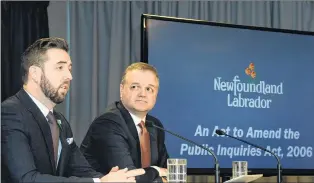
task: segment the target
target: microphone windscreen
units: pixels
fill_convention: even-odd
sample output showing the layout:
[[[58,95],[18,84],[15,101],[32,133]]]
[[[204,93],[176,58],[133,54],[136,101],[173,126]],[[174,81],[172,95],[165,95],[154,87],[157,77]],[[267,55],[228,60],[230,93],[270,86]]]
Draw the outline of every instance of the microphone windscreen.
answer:
[[[224,135],[225,133],[225,132],[219,129],[218,129],[214,132],[216,132],[216,134],[220,135]]]
[[[146,120],[145,125],[148,127],[154,127],[153,124],[153,122]]]

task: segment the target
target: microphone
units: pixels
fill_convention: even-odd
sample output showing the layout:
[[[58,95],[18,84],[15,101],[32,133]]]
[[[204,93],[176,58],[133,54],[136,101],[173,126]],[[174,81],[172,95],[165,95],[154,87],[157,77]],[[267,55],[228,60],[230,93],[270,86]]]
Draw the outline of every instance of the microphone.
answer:
[[[172,135],[178,138],[188,142],[197,146],[205,150],[211,154],[214,158],[215,162],[215,183],[220,183],[219,166],[218,160],[216,155],[215,155],[213,151],[210,150],[210,149],[198,144],[197,143],[192,141],[177,134],[163,128],[156,125],[152,122],[150,121],[146,121],[145,123],[147,126],[156,128],[162,131],[164,131],[171,134]]]
[[[277,183],[281,183],[282,179],[281,170],[282,172],[281,167],[281,165],[280,160],[276,154],[269,150],[257,145],[253,144],[249,142],[233,136],[227,134],[223,131],[219,129],[215,130],[216,134],[220,135],[224,135],[237,140],[245,143],[260,149],[264,151],[268,152],[274,156],[276,158],[277,162]]]

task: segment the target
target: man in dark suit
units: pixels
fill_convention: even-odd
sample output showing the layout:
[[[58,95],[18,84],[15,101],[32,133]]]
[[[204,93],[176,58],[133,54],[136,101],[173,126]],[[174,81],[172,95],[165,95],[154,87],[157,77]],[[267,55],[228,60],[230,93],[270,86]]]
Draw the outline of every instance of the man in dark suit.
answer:
[[[63,39],[57,38],[47,38],[38,40],[25,51],[22,57],[22,71],[23,87],[18,93],[4,101],[1,105],[1,117],[2,121],[1,128],[1,154],[2,182],[13,183],[36,182],[120,182],[135,181],[135,176],[143,174],[145,171],[141,169],[129,171],[126,169],[119,170],[118,167],[113,167],[110,172],[106,175],[96,172],[89,164],[81,153],[74,140],[70,126],[66,119],[52,108],[63,101],[68,91],[72,79],[71,70],[72,64],[68,52],[68,45]]]
[[[89,129],[82,143],[80,148],[86,158],[93,167],[98,171],[105,173],[109,171],[111,166],[116,165],[120,167],[126,167],[130,169],[151,167],[151,171],[146,171],[145,175],[136,177],[137,182],[166,181],[160,178],[166,176],[166,170],[168,154],[164,143],[165,139],[165,133],[155,128],[145,126],[145,122],[149,121],[161,127],[163,127],[160,121],[147,113],[155,106],[159,85],[159,79],[156,69],[152,66],[145,63],[139,62],[131,65],[127,68],[122,78],[120,86],[120,96],[121,100],[110,105],[104,114],[94,120]]]

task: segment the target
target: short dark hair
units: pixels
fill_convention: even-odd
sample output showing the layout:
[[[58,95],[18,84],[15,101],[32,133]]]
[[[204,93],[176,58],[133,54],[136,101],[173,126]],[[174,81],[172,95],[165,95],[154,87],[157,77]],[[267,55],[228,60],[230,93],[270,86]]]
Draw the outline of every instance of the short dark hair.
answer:
[[[57,48],[57,49],[61,49],[67,52],[68,52],[68,46],[67,42],[63,39],[62,38],[58,38],[52,37],[54,38],[43,38],[36,41],[26,49],[21,58],[22,62],[21,63],[21,70],[22,80],[24,84],[27,82],[28,77],[29,68],[34,65],[42,68],[43,64],[47,59],[45,54],[48,49]]]

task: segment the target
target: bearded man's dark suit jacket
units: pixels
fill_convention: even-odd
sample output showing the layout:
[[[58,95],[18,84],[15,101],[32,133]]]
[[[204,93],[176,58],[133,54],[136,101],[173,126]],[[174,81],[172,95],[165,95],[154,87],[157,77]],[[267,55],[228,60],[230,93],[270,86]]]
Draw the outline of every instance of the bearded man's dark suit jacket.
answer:
[[[94,120],[89,129],[81,145],[80,149],[85,157],[94,169],[102,173],[107,173],[112,166],[119,166],[121,169],[126,167],[130,169],[141,168],[141,156],[140,143],[137,130],[134,122],[130,114],[121,102],[116,102],[109,106],[104,114]],[[151,165],[166,168],[168,155],[164,142],[165,140],[165,133],[152,127],[146,127],[150,134],[151,156]],[[144,182],[161,181],[158,172],[154,169],[150,167],[151,171],[146,171],[145,175],[143,175],[136,177],[137,182]],[[160,121],[153,116],[147,115],[146,117],[146,121],[150,121],[156,125],[163,127]]]
[[[53,155],[53,144],[49,124],[43,114],[23,88],[17,94],[4,101],[1,105],[1,148],[2,168],[1,177],[2,182],[10,183],[25,182],[93,182],[93,178],[99,178],[104,176],[92,169],[92,168],[81,153],[74,141],[70,141],[73,137],[70,125],[61,113],[54,112],[56,119],[61,120],[60,133],[59,137],[62,144],[62,148],[57,167],[56,167]]]

